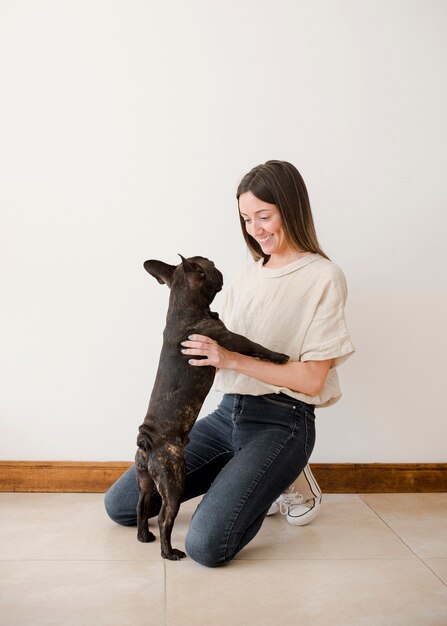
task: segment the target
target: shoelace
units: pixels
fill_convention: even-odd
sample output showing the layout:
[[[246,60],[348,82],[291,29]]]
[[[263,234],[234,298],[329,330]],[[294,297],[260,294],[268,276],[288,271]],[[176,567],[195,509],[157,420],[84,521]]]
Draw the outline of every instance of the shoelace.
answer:
[[[299,493],[295,491],[289,491],[281,494],[277,501],[279,504],[281,514],[286,515],[288,511],[291,506],[303,503],[304,497]]]

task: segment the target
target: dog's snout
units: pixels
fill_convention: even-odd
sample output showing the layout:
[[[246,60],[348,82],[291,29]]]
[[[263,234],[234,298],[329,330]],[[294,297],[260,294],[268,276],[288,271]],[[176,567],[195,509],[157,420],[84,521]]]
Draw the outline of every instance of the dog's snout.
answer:
[[[217,274],[218,281],[217,282],[218,287],[218,291],[221,291],[223,286],[223,277],[222,273],[218,270],[216,270]]]

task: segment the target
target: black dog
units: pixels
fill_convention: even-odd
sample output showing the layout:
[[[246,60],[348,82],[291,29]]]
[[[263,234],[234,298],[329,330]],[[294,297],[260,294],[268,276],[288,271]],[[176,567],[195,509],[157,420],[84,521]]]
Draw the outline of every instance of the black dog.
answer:
[[[195,367],[188,364],[188,358],[181,353],[181,343],[193,333],[205,335],[216,341],[226,349],[278,363],[285,363],[289,359],[287,355],[270,351],[240,335],[230,332],[219,318],[217,313],[211,312],[209,306],[217,292],[223,288],[223,276],[211,260],[198,256],[183,260],[177,267],[154,260],[144,262],[145,269],[161,283],[169,286],[171,291],[159,365],[145,420],[140,427],[137,442],[138,448],[135,459],[139,486],[139,497],[137,509],[138,539],[144,543],[156,539],[147,526],[151,490],[155,486],[162,499],[162,503],[158,519],[159,523],[162,557],[177,561],[185,556],[184,552],[172,548],[171,541],[172,528],[179,509],[185,481],[185,469],[183,449],[188,442],[188,437],[215,377],[215,366]]]

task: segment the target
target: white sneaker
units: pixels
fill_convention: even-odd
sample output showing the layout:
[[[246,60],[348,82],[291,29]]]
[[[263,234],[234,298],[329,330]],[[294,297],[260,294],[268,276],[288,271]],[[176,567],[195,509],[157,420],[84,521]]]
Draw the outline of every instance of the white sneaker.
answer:
[[[314,496],[305,501],[303,495],[298,492],[294,483],[272,504],[266,515],[272,515],[281,512],[290,524],[303,526],[311,522],[318,514],[321,508],[322,496],[320,489],[308,465],[304,470],[304,476]]]
[[[311,522],[318,514],[321,508],[322,497],[314,498],[304,501],[302,494],[292,493],[282,494],[282,500],[280,503],[280,512],[286,516],[288,522],[293,525],[303,526]]]
[[[271,506],[266,515],[272,515],[278,512],[286,516],[287,520],[290,524],[303,526],[311,522],[318,514],[321,508],[322,497],[317,498],[313,498],[304,502],[304,498],[301,494],[294,492],[284,492]]]
[[[279,504],[278,500],[274,501],[270,507],[267,513],[267,517],[268,516],[275,514],[279,512],[280,508]]]

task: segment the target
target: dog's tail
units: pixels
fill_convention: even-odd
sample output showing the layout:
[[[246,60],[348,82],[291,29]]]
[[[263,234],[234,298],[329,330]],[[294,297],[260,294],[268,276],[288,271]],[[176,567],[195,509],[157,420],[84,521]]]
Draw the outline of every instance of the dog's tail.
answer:
[[[137,437],[137,446],[144,450],[148,454],[150,450],[152,450],[153,433],[151,428],[148,424],[144,423],[139,427],[139,433]]]

